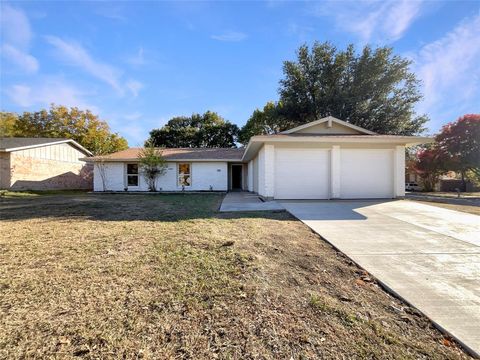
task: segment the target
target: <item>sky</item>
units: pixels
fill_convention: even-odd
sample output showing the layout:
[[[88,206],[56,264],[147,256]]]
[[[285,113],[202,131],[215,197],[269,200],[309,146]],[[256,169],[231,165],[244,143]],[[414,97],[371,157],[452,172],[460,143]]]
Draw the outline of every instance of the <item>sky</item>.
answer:
[[[295,60],[295,50],[303,44],[311,45],[315,41],[329,41],[341,50],[351,43],[360,49],[365,45],[394,47],[394,53],[412,60],[411,69],[422,82],[423,101],[416,107],[417,113],[429,115],[428,133],[435,133],[445,124],[464,114],[480,112],[480,1],[367,1],[280,2],[275,1],[211,2],[103,1],[93,2],[71,1],[1,1],[0,66],[0,109],[4,111],[33,111],[48,107],[52,103],[92,110],[129,141],[130,146],[141,145],[151,129],[161,127],[173,116],[215,111],[228,120],[242,126],[256,108],[262,108],[266,102],[278,100],[278,88],[284,60]]]

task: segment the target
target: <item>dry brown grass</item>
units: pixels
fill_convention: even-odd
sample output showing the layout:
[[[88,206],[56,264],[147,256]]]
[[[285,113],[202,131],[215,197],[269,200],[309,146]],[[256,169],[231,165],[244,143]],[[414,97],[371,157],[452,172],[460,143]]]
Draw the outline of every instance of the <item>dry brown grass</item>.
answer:
[[[466,205],[453,204],[437,202],[432,201],[410,200],[408,201],[413,201],[421,203],[428,205],[435,206],[448,209],[457,211],[464,212],[476,215],[480,215],[480,206]]]
[[[92,359],[145,358],[245,359],[366,358],[467,358],[453,343],[446,339],[420,314],[383,291],[364,272],[285,212],[272,213],[222,214],[217,211],[222,196],[213,194],[199,195],[59,195],[0,199],[0,319],[0,358],[63,358],[80,357]]]
[[[453,191],[451,192],[423,192],[419,194],[426,195],[430,195],[440,197],[452,198],[456,198],[458,197],[458,193]],[[479,198],[480,196],[480,192],[460,192],[460,198]]]

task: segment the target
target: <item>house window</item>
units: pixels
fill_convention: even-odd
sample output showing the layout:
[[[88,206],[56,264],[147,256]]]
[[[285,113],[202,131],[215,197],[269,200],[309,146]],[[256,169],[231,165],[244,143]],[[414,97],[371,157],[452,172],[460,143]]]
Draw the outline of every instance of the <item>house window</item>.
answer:
[[[187,187],[191,186],[191,164],[187,163],[179,163],[178,166],[178,186],[183,186]]]
[[[139,177],[138,170],[138,164],[127,164],[127,186],[131,186],[133,187],[138,186]]]

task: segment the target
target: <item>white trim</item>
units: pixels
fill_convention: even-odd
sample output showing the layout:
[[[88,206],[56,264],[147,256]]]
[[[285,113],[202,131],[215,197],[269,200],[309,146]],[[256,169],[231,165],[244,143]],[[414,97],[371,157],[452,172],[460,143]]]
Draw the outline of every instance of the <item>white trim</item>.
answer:
[[[47,146],[55,145],[65,143],[71,143],[76,147],[84,152],[88,155],[92,156],[93,154],[88,150],[75,141],[71,139],[64,139],[66,140],[55,141],[25,146],[10,148],[0,149],[0,152],[9,152],[22,150]]]
[[[341,168],[341,149],[339,145],[333,145],[331,149],[330,156],[330,198],[335,199],[340,198],[341,194],[340,182]]]
[[[279,133],[284,134],[289,134],[294,133],[300,130],[302,130],[328,121],[328,127],[332,127],[332,121],[341,125],[358,131],[365,134],[370,135],[375,135],[376,133],[355,125],[349,123],[331,116],[327,116],[329,117],[322,118],[318,120],[304,124],[288,130]]]
[[[256,136],[254,141],[269,142],[311,142],[334,143],[340,142],[349,143],[397,143],[414,144],[426,142],[433,142],[433,138],[429,137],[403,136],[383,136],[379,135],[375,136],[351,135],[347,135],[343,136],[339,135],[325,136],[303,136],[299,137],[293,136],[270,136]]]
[[[247,164],[247,190],[253,192],[253,170],[253,161],[249,161]]]
[[[170,159],[167,156],[164,161],[169,162],[176,163],[180,162],[184,163],[203,162],[237,162],[241,163],[243,161],[240,159],[184,159]],[[102,158],[98,156],[96,159],[92,158],[81,158],[88,162],[135,162],[140,160],[137,158],[108,158],[108,155]]]
[[[397,145],[394,150],[393,158],[394,174],[394,197],[405,197],[405,146]]]
[[[251,160],[265,142],[272,143],[278,142],[281,143],[315,143],[338,144],[343,144],[347,143],[354,144],[363,144],[367,143],[376,144],[393,144],[406,146],[419,144],[430,143],[435,140],[431,137],[405,136],[384,136],[380,135],[372,136],[367,135],[363,136],[351,135],[311,136],[303,136],[299,137],[291,136],[259,135],[251,138],[246,148],[241,161],[247,161]]]
[[[127,162],[125,163],[124,164],[124,189],[125,187],[128,189],[132,188],[133,189],[138,189],[140,185],[140,167],[138,162]],[[135,164],[137,165],[137,174],[132,174],[129,175],[128,170],[128,165],[132,165]],[[128,176],[133,176],[137,175],[137,185],[129,185],[128,182]]]
[[[265,144],[264,148],[265,150],[264,170],[265,174],[265,196],[273,198],[275,194],[275,180],[276,176],[275,169],[275,159],[276,155],[275,150],[275,146],[272,144]]]

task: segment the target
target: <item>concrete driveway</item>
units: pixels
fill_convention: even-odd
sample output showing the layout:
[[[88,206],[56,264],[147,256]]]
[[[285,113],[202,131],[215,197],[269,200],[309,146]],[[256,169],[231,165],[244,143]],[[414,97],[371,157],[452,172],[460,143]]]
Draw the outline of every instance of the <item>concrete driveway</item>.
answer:
[[[365,269],[396,294],[421,311],[439,326],[448,332],[474,354],[480,356],[480,220],[479,216],[408,201],[286,201],[280,202],[286,209],[341,251]]]

